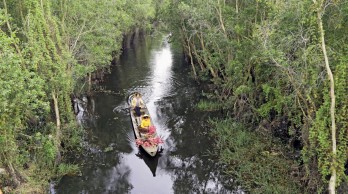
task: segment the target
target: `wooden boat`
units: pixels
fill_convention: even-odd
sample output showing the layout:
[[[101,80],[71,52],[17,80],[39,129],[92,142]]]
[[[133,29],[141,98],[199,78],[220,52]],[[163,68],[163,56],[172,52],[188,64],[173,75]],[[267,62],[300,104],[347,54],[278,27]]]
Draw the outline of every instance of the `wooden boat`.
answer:
[[[129,96],[128,100],[129,108],[131,119],[132,124],[135,136],[135,138],[137,142],[142,141],[146,141],[151,138],[153,138],[151,139],[159,138],[157,132],[154,132],[154,133],[150,135],[147,133],[140,132],[138,126],[140,123],[138,125],[136,118],[135,112],[132,107],[131,105],[132,99],[136,96],[134,95],[138,93],[133,93]],[[144,145],[145,144],[141,145],[140,143],[139,147],[142,147],[146,153],[153,157],[154,156],[157,154],[158,148],[159,147],[157,143],[156,144]],[[145,103],[144,101],[145,106],[141,108],[141,111],[142,115],[146,114],[150,116],[151,124],[153,124],[153,122],[150,115]]]

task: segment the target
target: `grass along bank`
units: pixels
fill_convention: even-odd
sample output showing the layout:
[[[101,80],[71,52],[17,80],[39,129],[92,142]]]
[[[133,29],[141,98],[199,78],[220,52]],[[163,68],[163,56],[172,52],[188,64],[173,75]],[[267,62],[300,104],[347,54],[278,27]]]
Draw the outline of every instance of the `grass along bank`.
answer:
[[[288,156],[287,151],[283,146],[279,140],[265,136],[257,132],[248,130],[242,125],[232,119],[225,119],[227,120],[210,121],[214,129],[212,133],[216,140],[216,153],[220,159],[221,162],[226,165],[224,172],[235,179],[238,185],[241,185],[243,190],[249,193],[301,193],[301,187],[299,177],[299,164]]]

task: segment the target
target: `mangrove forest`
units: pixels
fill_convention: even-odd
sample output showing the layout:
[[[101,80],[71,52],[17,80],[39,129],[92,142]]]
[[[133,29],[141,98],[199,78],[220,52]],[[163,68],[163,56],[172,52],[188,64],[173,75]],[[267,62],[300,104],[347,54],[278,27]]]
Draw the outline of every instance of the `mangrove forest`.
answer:
[[[5,193],[242,193],[348,193],[348,1],[342,0],[95,0],[0,0],[0,194]],[[146,110],[146,118],[150,117],[158,136],[156,140],[157,153],[147,154],[144,142],[140,144],[134,126],[143,120],[133,120],[132,109],[126,101],[133,92],[141,92]]]

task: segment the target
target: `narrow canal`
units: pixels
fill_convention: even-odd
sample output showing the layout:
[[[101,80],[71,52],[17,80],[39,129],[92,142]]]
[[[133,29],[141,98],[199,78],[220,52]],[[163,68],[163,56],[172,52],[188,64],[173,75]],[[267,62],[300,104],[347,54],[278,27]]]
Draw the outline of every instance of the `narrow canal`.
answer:
[[[124,51],[118,63],[111,68],[111,73],[106,76],[105,81],[101,83],[95,95],[88,99],[89,109],[82,118],[82,122],[87,131],[86,144],[87,154],[79,158],[75,158],[75,162],[81,165],[81,176],[64,176],[53,191],[58,194],[65,193],[88,193],[92,194],[107,193],[161,194],[178,193],[233,193],[226,185],[222,184],[221,168],[216,160],[208,153],[213,151],[212,147],[213,141],[208,134],[209,129],[205,122],[210,115],[196,110],[195,106],[201,93],[197,84],[190,76],[190,66],[185,62],[181,50],[168,43],[165,38],[150,37],[137,43],[131,48]],[[134,91],[142,93],[158,132],[164,141],[163,152],[152,159],[136,147],[129,114],[127,107],[127,96]]]

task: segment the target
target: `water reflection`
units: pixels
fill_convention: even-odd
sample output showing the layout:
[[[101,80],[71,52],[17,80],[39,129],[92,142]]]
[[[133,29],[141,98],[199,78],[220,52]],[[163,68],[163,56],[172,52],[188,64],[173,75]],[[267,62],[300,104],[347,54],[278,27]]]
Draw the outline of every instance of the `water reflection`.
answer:
[[[153,177],[156,177],[156,173],[159,157],[160,159],[161,155],[160,153],[158,154],[154,157],[149,156],[143,149],[139,149],[139,152],[135,154],[138,158],[142,159],[148,167],[152,173]]]
[[[156,37],[139,42],[136,48],[125,51],[118,64],[106,78],[106,82],[102,85],[103,91],[95,94],[91,100],[95,101],[94,124],[87,126],[88,136],[86,142],[88,150],[87,155],[77,159],[83,164],[81,177],[63,177],[57,187],[57,193],[165,193],[232,193],[231,189],[222,184],[221,166],[217,163],[215,159],[207,155],[208,151],[213,151],[211,146],[213,142],[207,135],[209,128],[204,124],[210,115],[196,110],[195,105],[200,94],[199,90],[195,82],[191,80],[188,71],[189,66],[184,60],[180,50],[175,49],[169,44]],[[163,152],[152,159],[135,146],[131,123],[126,100],[128,95],[136,90],[142,93],[159,135],[164,139]]]

